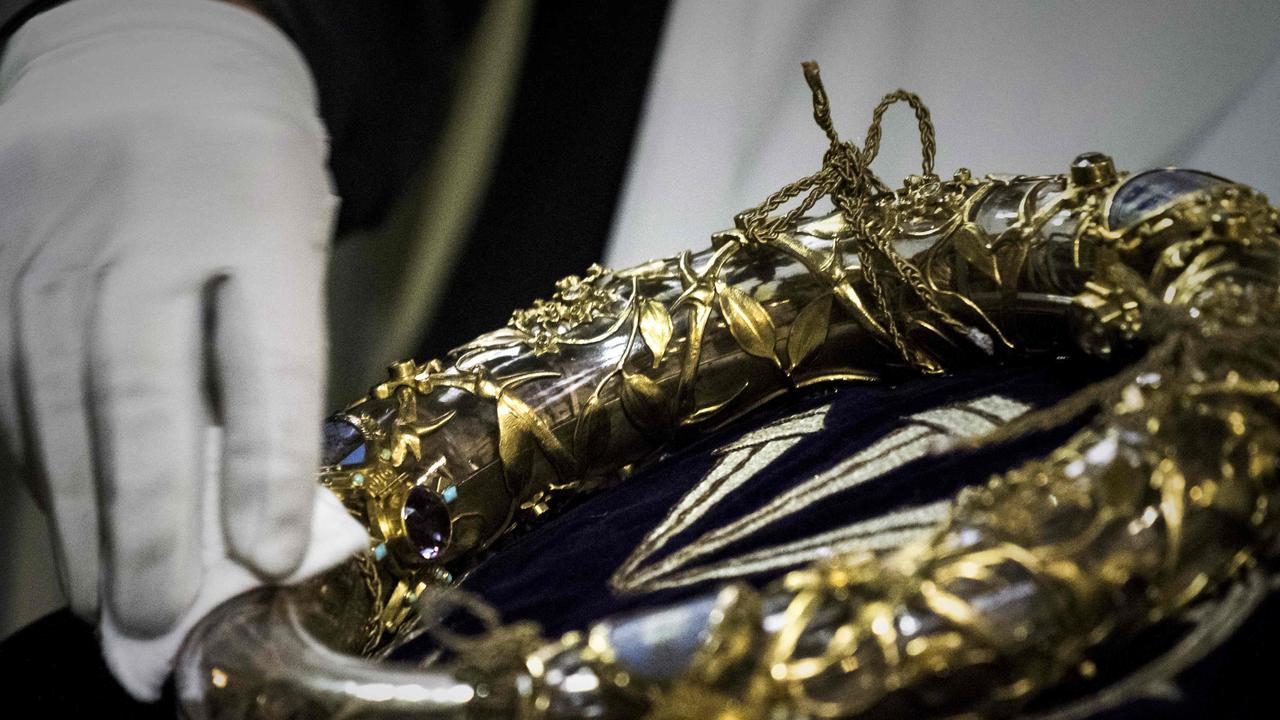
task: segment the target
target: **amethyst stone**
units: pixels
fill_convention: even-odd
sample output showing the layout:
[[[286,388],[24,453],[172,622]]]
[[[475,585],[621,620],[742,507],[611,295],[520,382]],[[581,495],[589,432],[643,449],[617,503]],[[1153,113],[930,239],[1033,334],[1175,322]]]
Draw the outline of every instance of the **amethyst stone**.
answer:
[[[406,497],[402,513],[406,535],[420,556],[428,561],[438,557],[448,545],[451,533],[451,521],[448,509],[439,495],[421,486],[414,486]]]

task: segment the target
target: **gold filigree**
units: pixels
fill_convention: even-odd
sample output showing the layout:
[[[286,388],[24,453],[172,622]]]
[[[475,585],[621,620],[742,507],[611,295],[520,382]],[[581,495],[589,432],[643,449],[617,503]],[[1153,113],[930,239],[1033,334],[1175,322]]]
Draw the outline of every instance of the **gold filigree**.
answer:
[[[612,271],[599,265],[591,265],[584,277],[569,276],[556,282],[556,291],[549,300],[536,300],[531,308],[513,312],[508,326],[520,332],[535,354],[556,353],[564,336],[603,317],[609,317],[616,309],[619,299],[611,285]]]
[[[1122,180],[1108,157],[1086,153],[1064,175],[973,178],[966,171],[942,182],[933,172],[934,128],[920,99],[901,90],[885,96],[861,146],[840,139],[816,67],[806,65],[816,120],[831,142],[818,172],[786,186],[716,235],[709,251],[613,273],[594,266],[584,278],[567,278],[550,299],[515,314],[507,331],[491,334],[435,363],[397,363],[388,379],[347,411],[370,449],[364,465],[324,469],[322,479],[365,521],[375,542],[403,534],[404,496],[415,489],[458,493],[448,511],[451,529],[484,527],[450,546],[448,562],[424,563],[392,551],[375,566],[379,634],[400,637],[412,626],[414,600],[524,519],[549,509],[557,496],[593,487],[593,473],[615,472],[664,446],[683,427],[730,417],[790,388],[837,378],[943,371],[951,361],[995,360],[1003,352],[1109,352],[1123,343],[1147,354],[1112,378],[1017,419],[973,442],[991,444],[1058,428],[1094,413],[1082,429],[1049,455],[1020,465],[959,494],[938,527],[890,555],[847,553],[787,574],[756,595],[734,585],[716,602],[703,646],[686,669],[650,678],[631,673],[609,645],[609,622],[516,657],[477,668],[485,688],[519,699],[501,707],[530,719],[581,706],[626,717],[849,717],[907,707],[917,715],[1011,715],[1039,692],[1091,666],[1102,642],[1180,615],[1273,547],[1280,528],[1280,231],[1276,211],[1255,191],[1211,176],[1123,227],[1110,226]],[[880,119],[892,104],[914,109],[922,146],[922,174],[893,191],[869,170],[880,144]],[[575,377],[559,406],[539,402],[561,373],[565,348],[595,352],[593,372]],[[467,445],[431,444],[468,421]],[[446,450],[460,463],[484,463],[453,483]],[[1073,312],[1072,337],[1039,323]],[[804,218],[825,197],[837,207],[833,216]],[[997,227],[982,218],[990,204],[1013,219]],[[526,639],[493,647],[492,653],[526,653]]]

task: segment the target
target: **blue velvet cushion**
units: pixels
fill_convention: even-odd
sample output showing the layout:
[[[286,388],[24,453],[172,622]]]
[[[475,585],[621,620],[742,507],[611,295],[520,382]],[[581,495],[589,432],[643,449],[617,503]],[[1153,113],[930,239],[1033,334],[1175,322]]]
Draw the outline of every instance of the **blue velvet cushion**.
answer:
[[[760,569],[737,560],[776,556],[784,549],[861,522],[901,518],[907,510],[935,507],[961,489],[1050,450],[1080,425],[977,451],[921,455],[921,441],[937,442],[964,430],[964,419],[979,421],[968,431],[992,426],[1018,412],[1049,405],[1109,372],[1107,368],[1074,359],[1047,366],[964,371],[941,378],[912,379],[893,385],[846,385],[814,389],[784,398],[719,431],[697,438],[645,467],[614,488],[591,497],[503,546],[463,580],[463,587],[492,603],[507,621],[534,620],[550,635],[585,627],[604,616],[702,595],[725,579],[739,579],[760,586],[804,562]],[[1087,714],[1094,718],[1256,717],[1269,715],[1258,704],[1258,690],[1243,680],[1239,670],[1275,655],[1261,650],[1280,638],[1280,601],[1273,595],[1206,657],[1173,674],[1159,692]],[[695,494],[728,462],[740,462],[751,453],[732,454],[744,445],[757,449],[770,442],[782,443],[737,474],[741,484],[721,497],[692,504],[704,513],[632,569],[637,576],[706,539],[706,533],[761,511],[772,500],[805,482],[827,496],[798,512],[780,517],[660,578],[687,576],[692,580],[669,587],[616,590],[609,581],[655,530],[689,508],[688,496]],[[1196,620],[1163,626],[1099,655],[1099,674],[1093,681],[1069,683],[1036,702],[1037,709],[1052,709],[1093,697],[1156,658],[1163,658],[1198,625]],[[421,658],[430,642],[424,638],[399,650],[401,659]],[[730,568],[730,575],[697,580],[700,570]],[[886,540],[903,523],[891,523],[879,533]],[[859,454],[871,454],[865,462],[854,462]]]
[[[742,421],[680,449],[502,548],[469,575],[462,587],[479,594],[503,612],[504,618],[536,620],[551,634],[580,628],[609,614],[669,602],[708,590],[714,580],[661,591],[620,594],[611,590],[608,581],[647,536],[670,514],[676,504],[709,475],[728,447],[757,431],[778,424],[798,415],[816,415],[821,427],[798,439],[676,537],[644,564],[653,564],[709,531],[757,510],[783,492],[808,479],[821,476],[875,443],[895,446],[894,432],[929,419],[932,411],[993,397],[1030,406],[1052,404],[1092,377],[1064,367],[972,371],[940,378],[917,378],[897,385],[849,385],[812,390],[780,400]],[[748,554],[768,554],[771,549],[855,523],[952,497],[963,485],[978,482],[1060,442],[1061,434],[979,452],[915,459],[770,524],[696,563],[701,566]],[[741,578],[761,585],[796,565]],[[949,428],[936,424],[928,435],[941,439]]]

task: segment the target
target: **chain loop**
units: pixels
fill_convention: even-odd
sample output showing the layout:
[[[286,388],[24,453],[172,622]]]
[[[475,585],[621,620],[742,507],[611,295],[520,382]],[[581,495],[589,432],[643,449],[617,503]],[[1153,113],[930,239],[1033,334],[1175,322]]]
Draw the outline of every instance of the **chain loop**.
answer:
[[[920,366],[921,360],[909,345],[894,308],[893,291],[879,274],[884,273],[921,302],[926,310],[953,329],[964,334],[966,327],[943,308],[917,268],[893,249],[889,233],[892,228],[878,227],[868,219],[871,197],[889,189],[871,170],[870,165],[880,150],[883,117],[888,108],[899,102],[906,102],[914,111],[920,135],[922,154],[921,169],[925,177],[934,177],[936,138],[929,111],[916,95],[900,89],[885,96],[875,109],[862,148],[841,139],[831,118],[830,103],[816,62],[805,62],[803,66],[806,81],[811,90],[814,120],[830,142],[820,170],[806,177],[783,186],[759,205],[739,215],[739,226],[750,243],[767,243],[792,226],[824,197],[829,197],[853,231],[853,241],[861,258],[861,273],[883,317],[889,342],[909,364]],[[771,216],[776,210],[803,194],[805,198],[783,216]],[[888,268],[873,267],[873,256],[884,257]]]
[[[934,166],[936,151],[936,141],[935,132],[928,109],[916,94],[899,89],[884,97],[874,110],[872,122],[868,130],[864,145],[865,162],[868,166],[876,157],[880,148],[882,118],[887,109],[897,102],[905,102],[913,109],[919,130],[922,155],[922,174],[927,177],[935,175]]]

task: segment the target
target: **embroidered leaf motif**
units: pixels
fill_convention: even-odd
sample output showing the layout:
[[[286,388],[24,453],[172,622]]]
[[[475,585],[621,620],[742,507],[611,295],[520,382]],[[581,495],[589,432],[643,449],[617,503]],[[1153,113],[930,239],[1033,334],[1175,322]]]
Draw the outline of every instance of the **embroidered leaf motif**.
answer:
[[[639,373],[624,372],[622,389],[620,395],[624,411],[630,420],[643,432],[650,434],[659,434],[671,428],[671,412],[658,384],[648,377]]]
[[[589,465],[591,457],[601,452],[608,444],[612,432],[608,414],[602,411],[602,404],[598,395],[592,395],[584,406],[575,426],[573,441],[575,456],[584,465]]]
[[[735,287],[726,285],[720,288],[716,296],[719,309],[733,338],[747,354],[769,360],[780,366],[780,362],[775,352],[776,332],[768,313],[760,302],[750,295]]]
[[[652,367],[657,368],[662,360],[669,342],[672,336],[672,321],[670,315],[664,306],[656,301],[650,299],[644,301],[640,308],[640,333],[646,345],[650,350],[653,356]]]
[[[732,509],[739,490],[758,477],[768,477],[771,466],[800,442],[823,431],[831,404],[798,413],[743,433],[711,453],[717,461],[668,512],[611,576],[610,587],[621,596],[687,587],[713,579],[719,581],[790,568],[835,554],[892,551],[937,527],[949,514],[949,501],[910,505],[829,530],[814,528],[803,522],[807,509],[855,488],[869,489],[898,468],[934,453],[941,442],[955,443],[985,435],[1031,409],[1028,405],[997,394],[933,408],[903,418],[900,424],[835,465],[796,483],[763,505],[736,517]],[[722,515],[699,536],[689,533],[694,527],[702,527],[717,514]],[[740,553],[725,550],[744,546],[749,541],[758,548]],[[799,536],[776,542],[794,533],[785,528],[789,524]]]
[[[832,295],[824,293],[807,304],[797,315],[791,327],[791,332],[787,342],[787,352],[789,369],[793,369],[800,365],[808,356],[825,342],[829,329],[829,320],[832,303]]]

